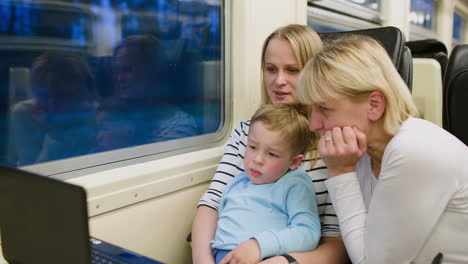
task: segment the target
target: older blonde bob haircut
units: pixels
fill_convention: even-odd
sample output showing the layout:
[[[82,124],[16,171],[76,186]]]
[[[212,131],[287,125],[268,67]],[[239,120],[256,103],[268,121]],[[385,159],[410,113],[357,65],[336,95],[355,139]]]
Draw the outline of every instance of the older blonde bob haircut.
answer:
[[[265,69],[265,54],[269,43],[272,39],[279,38],[288,41],[291,45],[299,67],[302,70],[304,66],[322,47],[322,41],[318,35],[313,29],[306,25],[294,24],[290,24],[286,26],[278,28],[267,37],[263,44],[261,59],[261,77],[262,99],[262,104],[270,104],[271,100],[267,94],[263,76]]]
[[[336,99],[340,96],[345,96],[353,100],[358,100],[368,95],[373,91],[381,91],[387,99],[383,116],[383,129],[390,135],[395,135],[404,121],[410,117],[418,115],[418,111],[412,99],[409,89],[395,68],[386,51],[379,42],[369,37],[361,35],[346,35],[338,39],[325,43],[324,47],[304,68],[300,75],[297,94],[300,101],[307,104],[319,104],[331,99]]]
[[[282,137],[283,141],[288,143],[290,147],[289,151],[293,157],[299,154],[305,154],[310,151],[317,148],[316,144],[318,137],[314,132],[310,131],[309,126],[310,107],[300,104],[265,104],[257,110],[251,119],[251,126],[258,122],[262,122],[270,131],[278,131]]]

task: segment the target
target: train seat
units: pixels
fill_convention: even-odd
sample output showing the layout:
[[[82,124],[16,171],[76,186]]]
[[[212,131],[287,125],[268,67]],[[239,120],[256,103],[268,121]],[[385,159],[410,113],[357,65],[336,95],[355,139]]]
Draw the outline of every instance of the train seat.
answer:
[[[407,85],[411,93],[413,89],[413,64],[411,50],[406,46],[405,45],[404,49],[400,63],[397,68],[402,78],[405,82]]]
[[[441,68],[439,63],[435,59],[429,58],[414,58],[413,61],[414,68],[413,73],[413,83],[412,96],[417,106],[420,113],[420,117],[424,119],[433,122],[442,128],[442,117],[443,99],[442,90]]]
[[[432,58],[436,60],[440,65],[441,69],[442,81],[445,75],[448,59],[448,55],[447,49],[444,43],[438,40],[434,39],[425,39],[423,40],[410,41],[406,42],[406,46],[411,50],[413,58]]]
[[[462,44],[456,46],[452,51],[449,57],[444,81],[443,100],[444,128],[454,135],[467,145],[468,145],[468,122],[466,122],[466,114],[468,109],[467,105],[468,99],[468,89],[467,85],[468,81],[468,44]]]
[[[377,40],[381,43],[388,53],[390,58],[398,71],[410,89],[411,88],[412,76],[411,72],[412,68],[412,61],[410,55],[412,54],[405,54],[405,37],[401,30],[395,27],[388,26],[390,27],[368,28],[370,29],[357,30],[338,32],[333,32],[319,33],[320,37],[325,41],[328,39],[335,39],[345,34],[359,34],[368,36],[373,38]]]

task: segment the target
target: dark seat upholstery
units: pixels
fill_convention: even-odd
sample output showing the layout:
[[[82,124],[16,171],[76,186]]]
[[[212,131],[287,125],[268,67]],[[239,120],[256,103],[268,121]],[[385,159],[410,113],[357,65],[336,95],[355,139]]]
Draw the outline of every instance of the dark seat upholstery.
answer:
[[[402,78],[407,84],[408,87],[410,91],[412,91],[412,87],[413,67],[411,50],[406,46],[405,45],[404,50],[402,57],[400,61],[400,65],[398,65],[397,69],[400,74]]]
[[[438,40],[432,39],[423,39],[425,40],[410,41],[405,43],[410,49],[414,58],[432,58],[439,62],[441,67],[442,81],[445,75],[448,59],[448,54],[447,49],[444,43]]]
[[[468,100],[468,44],[464,44],[457,46],[453,49],[448,61],[445,79],[444,78],[443,100],[443,114],[444,128],[454,135],[467,145],[468,145],[468,123],[466,118],[468,110],[467,104]]]
[[[368,36],[373,38],[377,40],[381,43],[388,53],[392,61],[405,82],[411,90],[412,76],[411,72],[412,70],[412,61],[410,55],[412,54],[405,54],[405,37],[403,33],[398,28],[394,27],[380,27],[378,28],[373,28],[361,30],[357,30],[340,32],[336,32],[318,33],[325,42],[328,39],[334,39],[338,38],[344,34],[359,34]]]

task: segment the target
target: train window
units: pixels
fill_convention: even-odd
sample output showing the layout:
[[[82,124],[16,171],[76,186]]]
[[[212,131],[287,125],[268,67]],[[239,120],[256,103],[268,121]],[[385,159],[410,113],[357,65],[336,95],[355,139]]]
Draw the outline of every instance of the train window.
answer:
[[[322,0],[320,1],[308,0],[308,7],[314,7],[331,11],[334,13],[340,14],[357,19],[377,24],[381,23],[382,19],[380,11],[381,4],[381,0]]]
[[[224,0],[137,0],[132,1],[112,0],[23,0],[19,1],[0,1],[0,99],[0,165],[20,167],[50,175],[81,171],[91,168],[109,168],[142,161],[200,148],[217,141],[226,133],[225,119],[228,114],[225,102],[224,69]]]
[[[464,20],[462,16],[457,12],[454,13],[453,22],[453,38],[454,44],[461,44],[463,41],[464,35],[463,37],[464,24]]]
[[[411,39],[415,40],[419,39],[432,38],[437,38],[435,24],[436,20],[437,8],[436,2],[433,0],[411,0],[410,5],[410,14],[409,18],[410,22],[410,31]]]
[[[410,9],[410,23],[432,30],[433,28],[433,21],[435,21],[434,17],[436,13],[435,10],[434,0],[411,0]]]
[[[376,27],[381,26],[377,23],[371,22],[336,12],[316,6],[308,6],[307,13],[307,24],[311,27],[318,32],[330,32],[345,31]]]

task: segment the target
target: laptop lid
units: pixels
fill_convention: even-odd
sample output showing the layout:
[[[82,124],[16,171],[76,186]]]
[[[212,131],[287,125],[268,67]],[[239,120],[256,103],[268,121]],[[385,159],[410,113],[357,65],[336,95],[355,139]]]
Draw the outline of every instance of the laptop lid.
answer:
[[[9,263],[55,263],[90,264],[89,234],[86,195],[84,188],[51,178],[20,170],[0,166],[0,225],[3,255]]]

